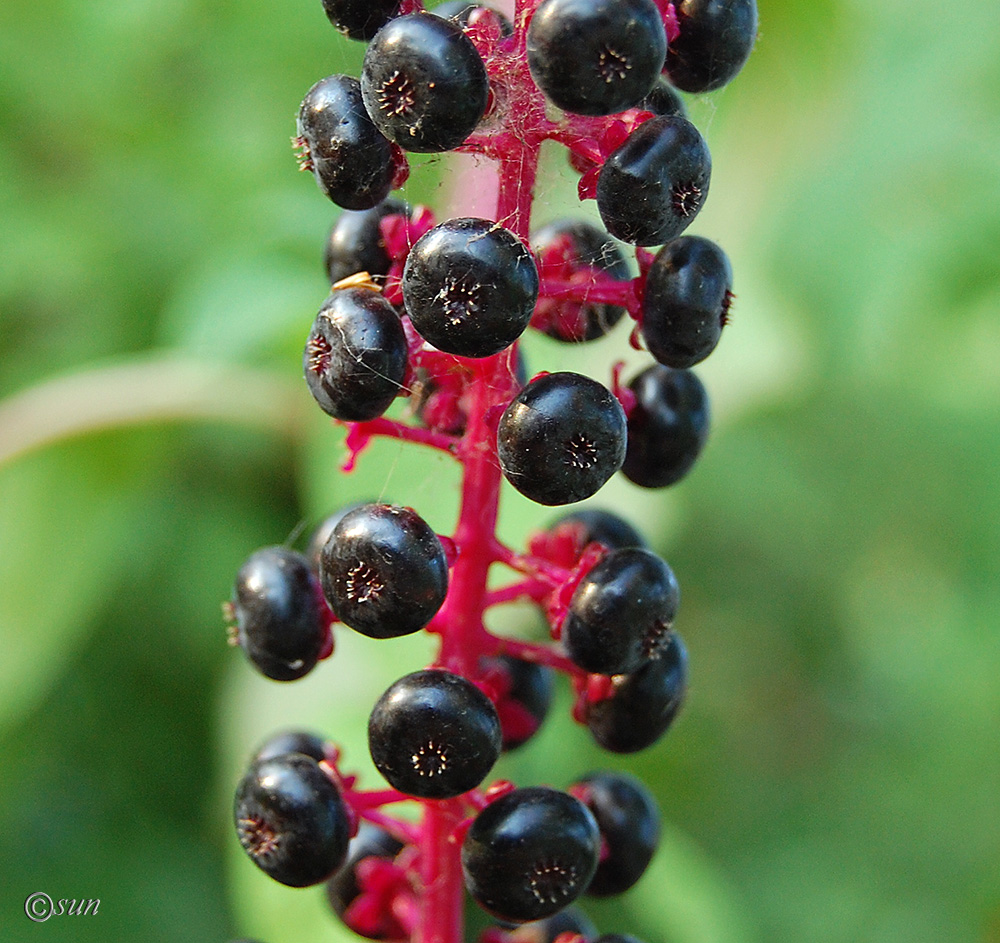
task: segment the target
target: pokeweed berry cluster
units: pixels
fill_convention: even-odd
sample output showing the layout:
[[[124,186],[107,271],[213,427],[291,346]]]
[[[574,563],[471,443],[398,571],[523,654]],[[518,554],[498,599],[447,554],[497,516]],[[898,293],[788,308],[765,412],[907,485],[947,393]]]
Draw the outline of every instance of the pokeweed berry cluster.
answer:
[[[423,631],[440,638],[434,663],[397,680],[373,703],[368,730],[371,758],[389,787],[365,792],[341,767],[338,747],[313,733],[291,732],[272,739],[253,757],[235,793],[238,840],[253,862],[278,882],[297,887],[325,882],[331,909],[354,931],[373,940],[460,943],[464,890],[497,921],[484,943],[564,939],[615,943],[632,938],[598,932],[572,905],[580,896],[620,894],[638,881],[658,846],[658,809],[645,785],[616,771],[592,772],[565,788],[487,781],[498,756],[527,742],[547,718],[555,673],[567,675],[575,693],[573,715],[608,752],[628,753],[648,748],[668,730],[684,699],[688,673],[685,646],[674,626],[680,592],[672,570],[631,525],[608,510],[575,510],[556,519],[520,552],[498,540],[496,526],[503,480],[539,505],[564,506],[592,496],[618,471],[645,489],[672,485],[690,471],[705,443],[710,416],[705,388],[690,369],[716,348],[732,300],[730,263],[722,249],[704,237],[682,235],[708,197],[710,153],[676,91],[710,91],[733,79],[749,55],[758,28],[755,0],[516,0],[512,18],[486,6],[450,1],[427,13],[418,0],[322,0],[336,29],[368,45],[360,78],[335,74],[315,83],[299,106],[295,144],[322,192],[343,209],[324,249],[332,290],[315,318],[302,355],[305,380],[320,409],[347,427],[348,471],[372,437],[387,436],[439,450],[462,464],[461,505],[453,534],[438,535],[415,510],[378,501],[343,508],[319,525],[304,553],[278,546],[259,550],[240,568],[228,608],[233,638],[259,672],[280,682],[299,679],[332,653],[335,623],[380,641]],[[482,155],[497,166],[496,217],[436,218],[389,195],[407,179],[409,155],[454,150]],[[634,323],[630,341],[655,361],[624,384],[615,364],[608,384],[565,370],[527,377],[517,342],[528,327],[573,344],[603,336],[628,315]],[[530,218],[540,146],[547,140],[567,148],[582,199],[594,198],[606,232],[583,220],[558,220],[531,232]],[[533,643],[487,630],[484,612],[518,600],[534,601],[548,620],[552,642]],[[386,806],[418,802],[420,818],[394,816]],[[487,581],[494,565],[517,574],[506,586]],[[401,419],[384,415],[399,396],[409,400]],[[617,240],[635,247],[635,276]]]

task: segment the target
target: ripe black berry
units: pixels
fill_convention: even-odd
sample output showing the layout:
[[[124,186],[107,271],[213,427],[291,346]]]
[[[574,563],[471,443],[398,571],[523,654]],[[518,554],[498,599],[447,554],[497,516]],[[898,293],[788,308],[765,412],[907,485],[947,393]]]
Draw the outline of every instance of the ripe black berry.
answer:
[[[501,418],[497,432],[498,455],[504,476],[519,491],[530,499],[544,505],[560,505],[582,500],[597,492],[620,467],[624,459],[626,440],[625,415],[617,399],[599,382],[575,373],[565,372],[546,375],[532,381],[512,400]]]
[[[388,862],[392,860],[403,847],[402,843],[382,829],[362,820],[357,834],[350,842],[346,863],[326,882],[326,895],[331,908],[354,932],[373,940],[397,940],[405,938],[406,934],[399,925],[399,920],[391,910],[380,908],[378,913],[366,912],[365,916],[370,919],[362,925],[348,914],[348,909],[361,893],[362,889],[358,881],[358,867],[363,861],[373,858]]]
[[[409,251],[403,274],[402,289],[406,311],[419,334],[440,350],[468,357],[486,357],[503,350],[519,337],[528,325],[538,293],[538,275],[533,259],[524,244],[510,231],[489,220],[476,218],[458,218],[445,221],[424,234]]]
[[[537,920],[554,915],[579,897],[590,882],[596,869],[600,848],[600,837],[595,818],[581,802],[564,792],[545,787],[529,787],[514,790],[493,802],[478,814],[467,834],[462,847],[462,863],[467,889],[479,905],[498,918],[515,922]]]
[[[651,354],[661,363],[669,367],[688,368],[702,361],[715,349],[727,318],[731,299],[732,273],[729,259],[719,246],[704,237],[686,236],[668,243],[657,254],[647,276],[642,311],[642,335]]]
[[[538,730],[545,721],[553,696],[553,682],[552,671],[548,667],[520,659],[506,654],[484,660],[483,666],[487,681],[497,692],[496,707],[501,727],[503,751],[513,750],[527,742]]]
[[[501,729],[496,710],[488,697],[466,678],[441,670],[423,670],[406,675],[389,687],[376,704],[370,716],[368,730],[369,746],[374,765],[393,787],[409,795],[435,799],[454,797],[478,786],[496,762],[501,750]]]
[[[527,36],[527,56],[532,77],[549,100],[566,111],[587,115],[606,115],[620,112],[638,104],[650,89],[663,68],[667,45],[662,18],[654,0],[542,0],[530,23]]]
[[[304,887],[324,881],[342,864],[347,852],[349,836],[348,811],[337,788],[313,758],[300,754],[286,754],[253,763],[237,788],[234,806],[234,819],[240,843],[255,864],[280,883],[295,887]]]
[[[628,417],[628,440],[626,457],[622,472],[629,480],[642,487],[657,488],[669,486],[682,479],[691,469],[704,447],[709,432],[709,402],[704,386],[695,374],[687,370],[676,370],[656,364],[639,373],[628,386],[636,395],[636,402]]]
[[[748,58],[757,35],[758,17],[756,0],[679,0],[675,6],[680,34],[670,44],[666,61],[666,71],[675,86],[689,92],[707,92],[727,84],[742,68]]]
[[[301,678],[314,667],[326,640],[328,625],[315,577],[303,555],[279,546],[258,550],[240,568],[235,581],[231,605],[236,624],[236,640],[255,667],[264,675],[275,680],[288,681]]]
[[[254,756],[254,762],[259,762],[286,754],[295,753],[306,755],[311,757],[318,762],[323,761],[326,757],[329,744],[323,737],[306,731],[290,730],[274,735],[261,745]]]
[[[596,928],[586,915],[574,907],[570,906],[551,917],[542,920],[525,923],[507,931],[504,939],[509,943],[554,943],[559,936],[566,933],[582,936],[585,943],[594,939],[598,934]]]
[[[603,336],[615,326],[626,311],[620,306],[586,300],[587,278],[595,271],[619,281],[629,281],[630,271],[624,257],[610,237],[595,226],[583,221],[563,219],[543,226],[532,236],[532,247],[537,258],[540,278],[548,276],[583,284],[585,294],[582,302],[550,297],[539,299],[532,317],[532,326],[559,340],[570,342],[589,341]]]
[[[373,638],[397,637],[418,631],[426,625],[442,605],[447,591],[448,567],[442,546],[435,533],[416,512],[408,508],[379,504],[365,504],[348,512],[336,526],[321,553],[320,574],[323,591],[331,608],[339,619],[358,632]]]
[[[324,303],[317,316],[305,346],[303,356],[304,375],[311,393],[325,413],[348,422],[369,420],[381,415],[399,394],[407,369],[407,343],[404,329],[395,308],[383,295],[373,289],[357,287],[336,289]]]
[[[324,9],[331,23],[344,34],[353,39],[366,41],[372,39],[381,27],[395,15],[400,5],[400,0],[322,0]]]
[[[592,896],[608,896],[622,893],[634,885],[644,873],[658,846],[660,833],[659,811],[655,800],[647,788],[636,778],[626,774],[606,771],[587,775],[569,790],[586,804],[595,817],[600,831],[605,851],[586,893]]]
[[[465,0],[447,0],[430,11],[435,15],[454,21],[465,30],[472,25],[478,26],[488,20],[494,24],[502,37],[510,36],[513,31],[513,26],[507,16],[487,5],[469,2]]]
[[[298,143],[302,148],[302,167],[312,170],[319,187],[331,201],[347,209],[360,210],[372,207],[384,199],[391,190],[397,167],[392,146],[373,124],[365,109],[358,80],[347,75],[332,75],[315,84],[300,105],[297,122]]]
[[[686,107],[681,97],[665,78],[661,76],[651,90],[637,107],[643,110],[649,111],[656,115],[678,115],[682,117],[687,117]]]
[[[668,729],[682,706],[687,686],[688,662],[686,649],[678,633],[674,630],[662,655],[647,662],[633,674],[615,676],[610,696],[589,705],[586,710],[585,722],[597,743],[605,749],[618,753],[631,753],[645,749],[657,741]]]
[[[475,46],[457,23],[432,15],[415,13],[397,17],[385,25],[373,39],[365,55],[361,78],[361,86],[365,105],[374,122],[385,136],[406,150],[425,153],[447,151],[459,146],[472,133],[485,111],[488,102],[489,84],[486,69]]]
[[[611,551],[585,575],[574,592],[562,628],[562,636],[569,658],[588,672],[612,675],[633,672],[650,659],[659,657],[668,642],[679,599],[677,582],[669,566],[653,552],[638,548],[625,548]]]
[[[571,533],[576,549],[574,561],[578,559],[588,545],[595,541],[610,549],[616,549],[628,547],[647,547],[646,540],[631,524],[613,513],[599,509],[588,508],[572,512],[561,517],[552,523],[548,529],[551,534]]]
[[[376,280],[388,274],[392,261],[388,255],[380,227],[382,220],[393,215],[408,216],[408,206],[398,200],[388,199],[367,210],[342,212],[332,227],[325,246],[324,262],[331,284],[360,272],[368,272]]]
[[[320,569],[320,561],[322,550],[336,526],[347,513],[367,502],[357,502],[342,507],[329,515],[320,522],[312,533],[306,551],[306,556],[317,575]]]
[[[686,119],[676,114],[653,117],[635,129],[620,147],[607,158],[599,174],[596,192],[597,204],[602,220],[610,233],[625,242],[639,246],[659,245],[681,234],[694,219],[707,197],[711,172],[711,158],[706,144],[697,129]]]

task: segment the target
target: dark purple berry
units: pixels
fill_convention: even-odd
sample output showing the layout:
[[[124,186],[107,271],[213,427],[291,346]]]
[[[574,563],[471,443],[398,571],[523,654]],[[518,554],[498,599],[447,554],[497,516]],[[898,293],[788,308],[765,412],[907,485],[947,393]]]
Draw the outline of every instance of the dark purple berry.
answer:
[[[336,525],[321,554],[320,573],[323,591],[332,610],[341,621],[362,634],[375,638],[397,637],[419,631],[431,620],[443,603],[448,587],[448,567],[442,546],[436,534],[416,512],[409,508],[378,504],[366,504],[352,510]]]
[[[324,264],[332,285],[359,272],[368,272],[377,282],[389,273],[392,261],[388,254],[380,227],[382,221],[392,215],[409,216],[409,208],[397,199],[388,199],[367,210],[342,212],[331,229],[324,251]]]
[[[356,508],[371,502],[355,502],[341,508],[324,518],[317,526],[311,535],[306,552],[307,557],[315,572],[319,574],[321,553],[336,526],[345,515]]]
[[[593,896],[606,896],[620,894],[632,887],[644,873],[658,846],[660,834],[660,815],[655,799],[641,781],[627,774],[605,771],[588,775],[569,789],[594,813],[602,838],[604,853],[586,894]]]
[[[657,253],[647,275],[641,320],[642,335],[651,354],[667,367],[688,368],[704,360],[716,347],[727,319],[732,296],[732,270],[727,256],[719,246],[704,237],[686,236],[668,243]]]
[[[435,15],[454,21],[465,30],[472,25],[477,25],[482,22],[482,18],[487,17],[495,23],[502,37],[510,36],[513,32],[513,27],[509,19],[501,12],[487,5],[469,2],[465,0],[448,0],[429,11]]]
[[[584,221],[563,219],[543,226],[532,236],[532,248],[538,260],[539,276],[586,284],[586,280],[595,272],[618,281],[629,281],[631,273],[622,253],[606,233]],[[605,335],[620,321],[625,312],[623,307],[606,303],[588,301],[585,293],[582,301],[553,297],[543,297],[538,300],[531,322],[534,327],[559,340],[573,342],[593,340]]]
[[[347,209],[360,210],[371,208],[383,200],[390,192],[398,168],[392,146],[373,124],[364,106],[358,79],[344,75],[333,75],[321,80],[310,89],[300,106],[297,122],[297,144],[303,148],[301,159],[303,168],[312,170],[319,187],[331,201]]]
[[[304,375],[310,391],[319,405],[328,414],[343,421],[364,421],[378,417],[386,410],[399,393],[406,375],[408,348],[404,329],[394,306],[382,295],[372,288],[336,288],[324,303],[317,316],[305,346],[303,356]]]
[[[599,174],[596,192],[598,209],[605,226],[612,235],[627,243],[643,246],[662,244],[680,235],[694,219],[707,198],[711,173],[711,158],[706,144],[699,132],[688,120],[677,115],[662,115],[648,120],[633,131],[621,146],[608,157]]]
[[[553,943],[563,932],[582,936],[585,942],[592,940],[598,935],[595,925],[579,910],[571,906],[546,919],[528,922],[508,931],[505,936],[506,943]]]
[[[676,580],[669,566],[653,552],[638,548],[625,548],[611,551],[585,575],[574,592],[562,626],[562,637],[568,655],[576,664],[588,672],[612,675],[634,672],[649,660],[659,657],[669,640],[679,600],[679,592]]]
[[[376,704],[370,716],[368,730],[369,747],[374,765],[393,787],[409,795],[433,799],[452,798],[478,786],[496,762],[501,750],[501,729],[496,710],[488,697],[464,677],[441,670],[429,669],[409,674],[391,685]]]
[[[397,17],[385,25],[373,39],[365,55],[361,78],[361,86],[365,105],[372,120],[385,136],[406,150],[425,153],[451,150],[463,143],[476,127],[485,112],[488,100],[489,84],[486,69],[475,46],[457,23],[432,15],[415,13]]]
[[[666,487],[679,481],[690,471],[705,445],[709,429],[709,403],[705,388],[695,374],[687,370],[676,370],[656,364],[641,372],[630,382],[629,387],[636,395],[636,402],[628,417],[628,446],[622,472],[632,483],[649,488]]]
[[[677,115],[683,117],[687,117],[686,107],[681,97],[665,78],[661,76],[651,90],[637,107],[641,110],[649,111],[656,115]]]
[[[303,554],[278,546],[258,550],[240,568],[235,581],[231,606],[236,625],[236,640],[255,667],[268,678],[281,681],[297,680],[314,668],[330,630],[316,578]]]
[[[366,41],[372,39],[376,34],[396,13],[400,5],[400,0],[323,0],[323,7],[331,23],[341,32],[352,39]]]
[[[390,912],[383,911],[377,915],[370,926],[359,926],[356,921],[350,922],[348,910],[363,890],[358,881],[358,865],[371,858],[390,863],[404,845],[384,830],[367,822],[361,821],[357,835],[350,842],[346,863],[326,882],[327,900],[332,910],[355,932],[370,939],[379,940],[397,940],[402,938],[397,918]]]
[[[511,402],[500,419],[497,436],[498,456],[504,476],[519,491],[531,500],[544,505],[558,505],[576,502],[595,494],[619,468],[624,460],[626,440],[626,417],[618,400],[599,382],[575,373],[564,372],[545,375],[532,381]]]
[[[647,548],[647,542],[639,532],[629,523],[620,517],[608,511],[592,508],[587,508],[568,513],[549,525],[548,531],[553,534],[567,533],[572,535],[576,549],[574,561],[578,559],[588,545],[594,542],[600,543],[609,549],[616,549],[628,547]]]
[[[441,223],[423,235],[410,250],[403,273],[402,289],[406,311],[414,327],[423,338],[442,351],[468,357],[487,357],[505,349],[521,335],[529,323],[538,293],[538,273],[530,253],[521,241],[510,231],[489,220],[476,218],[455,218]]]
[[[234,806],[234,819],[240,843],[253,862],[274,879],[289,886],[302,887],[318,883],[329,877],[343,862],[347,852],[349,837],[348,811],[337,788],[312,757],[299,754],[286,754],[252,764],[237,788]]]
[[[549,100],[563,110],[584,115],[607,115],[623,111],[638,104],[649,91],[662,69],[667,50],[667,43],[661,14],[653,0],[542,0],[531,20],[527,35],[527,56],[532,77]]]
[[[254,762],[260,762],[290,753],[302,754],[311,757],[318,762],[323,761],[332,745],[324,737],[305,731],[291,730],[274,735],[261,745],[254,756]]]
[[[524,744],[538,731],[545,720],[553,697],[553,683],[552,670],[545,666],[520,659],[504,654],[485,660],[483,665],[487,681],[496,692],[496,707],[502,731],[502,751],[512,750]]]
[[[554,915],[579,897],[590,883],[597,866],[600,848],[600,836],[594,816],[580,801],[564,792],[545,787],[528,787],[514,790],[491,803],[477,815],[463,842],[462,862],[466,886],[475,901],[495,917],[517,923],[542,919]]]
[[[647,662],[634,673],[614,677],[611,695],[587,706],[585,722],[596,742],[603,748],[615,753],[633,753],[649,747],[663,736],[673,722],[683,703],[687,688],[688,662],[686,649],[678,633],[674,630],[662,655]]]
[[[684,91],[699,93],[720,88],[736,76],[748,59],[757,35],[758,19],[756,0],[678,0],[675,6],[680,34],[670,43],[665,68],[672,83]]]

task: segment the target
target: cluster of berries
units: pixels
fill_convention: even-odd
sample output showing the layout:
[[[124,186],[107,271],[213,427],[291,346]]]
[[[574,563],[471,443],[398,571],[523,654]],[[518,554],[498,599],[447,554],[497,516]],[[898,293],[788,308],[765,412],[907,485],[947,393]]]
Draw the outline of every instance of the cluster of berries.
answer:
[[[499,923],[484,943],[577,938],[615,943],[631,938],[602,935],[569,906],[583,894],[619,894],[638,881],[657,847],[659,811],[646,787],[628,775],[597,771],[564,789],[485,782],[501,752],[521,746],[541,727],[550,706],[554,671],[568,675],[576,693],[574,716],[604,749],[624,754],[647,748],[667,731],[684,700],[688,658],[674,623],[680,593],[672,570],[628,523],[606,510],[565,513],[518,553],[495,536],[501,480],[542,506],[562,506],[593,496],[618,470],[643,488],[671,486],[690,470],[707,439],[709,402],[691,369],[716,347],[733,296],[726,253],[706,238],[682,235],[708,196],[710,155],[675,89],[698,93],[722,86],[740,70],[754,44],[757,22],[755,0],[516,0],[513,19],[482,5],[450,1],[427,13],[418,0],[322,0],[330,21],[348,37],[369,42],[360,79],[338,74],[315,83],[300,106],[295,144],[322,191],[343,209],[325,247],[332,292],[315,319],[302,356],[307,387],[325,413],[348,426],[349,468],[373,436],[388,436],[437,449],[463,464],[462,505],[453,535],[439,535],[411,508],[376,502],[343,508],[320,525],[305,552],[270,546],[252,555],[240,570],[228,609],[234,640],[263,675],[283,682],[301,678],[332,652],[336,622],[376,640],[425,631],[441,636],[434,664],[397,680],[374,704],[368,730],[372,760],[391,788],[365,792],[340,769],[338,748],[312,733],[282,734],[261,747],[236,790],[235,819],[239,840],[251,859],[274,879],[296,888],[326,882],[331,907],[351,929],[374,940],[460,943],[463,889]],[[389,197],[408,177],[408,153],[480,153],[498,164],[497,218],[434,219],[430,211]],[[529,326],[567,343],[591,340],[609,332],[627,313],[635,322],[631,341],[656,361],[624,385],[614,367],[609,386],[572,371],[527,376],[516,342]],[[539,147],[547,139],[567,147],[582,199],[595,198],[606,232],[584,221],[563,220],[529,231]],[[503,637],[485,628],[485,610],[524,598],[538,604],[550,624],[551,644]],[[419,822],[386,814],[384,806],[414,799],[423,807]],[[486,579],[494,563],[518,573],[517,581],[495,588]],[[384,415],[401,395],[410,401],[408,422]],[[612,237],[636,247],[637,277]]]

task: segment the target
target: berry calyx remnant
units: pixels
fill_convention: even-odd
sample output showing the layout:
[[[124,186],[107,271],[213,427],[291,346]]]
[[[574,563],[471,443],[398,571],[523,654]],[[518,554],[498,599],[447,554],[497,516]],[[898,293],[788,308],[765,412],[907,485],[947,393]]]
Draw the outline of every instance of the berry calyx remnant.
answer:
[[[253,861],[279,881],[296,886],[326,881],[330,905],[347,926],[369,939],[410,943],[461,943],[464,892],[505,925],[487,931],[482,942],[634,943],[620,933],[602,936],[569,906],[583,895],[619,894],[638,881],[656,848],[658,810],[642,784],[612,772],[593,773],[564,790],[487,780],[501,752],[527,744],[549,715],[554,677],[567,675],[576,696],[573,716],[610,753],[651,747],[673,723],[687,692],[687,652],[674,626],[679,592],[673,572],[629,523],[608,511],[570,510],[518,552],[497,537],[499,501],[507,482],[528,499],[547,506],[569,505],[594,495],[618,471],[641,488],[674,485],[688,473],[704,445],[709,415],[704,387],[689,370],[716,346],[733,297],[730,263],[718,245],[686,233],[708,197],[712,158],[675,89],[704,91],[730,81],[748,56],[756,30],[756,0],[515,0],[512,16],[477,3],[447,3],[427,12],[420,0],[322,0],[334,28],[367,46],[360,78],[332,75],[310,88],[298,111],[296,144],[321,190],[342,209],[325,246],[324,263],[332,288],[306,339],[302,362],[306,384],[323,412],[347,428],[348,468],[377,435],[430,447],[462,465],[461,501],[453,530],[440,534],[414,509],[377,500],[341,509],[318,526],[305,554],[277,547],[259,551],[240,572],[227,611],[250,661],[268,677],[292,681],[333,651],[331,625],[342,624],[380,643],[425,629],[439,641],[431,664],[396,681],[373,705],[368,728],[370,754],[388,787],[364,792],[324,736],[291,730],[261,746],[237,790],[235,819],[239,841]],[[389,195],[405,181],[412,154],[473,153],[495,164],[499,194],[493,214],[436,220],[430,211]],[[531,327],[563,342],[590,341],[609,333],[629,316],[632,344],[645,343],[655,362],[623,385],[619,363],[604,381],[556,368],[529,379],[518,341]],[[531,230],[539,150],[546,141],[566,148],[583,199],[594,199],[604,227],[564,218]],[[540,643],[507,637],[486,625],[489,609],[525,599],[540,608],[552,637]],[[402,802],[420,805],[418,820],[385,809]],[[635,247],[633,269],[619,241]],[[505,582],[492,579],[499,567],[514,574]]]

